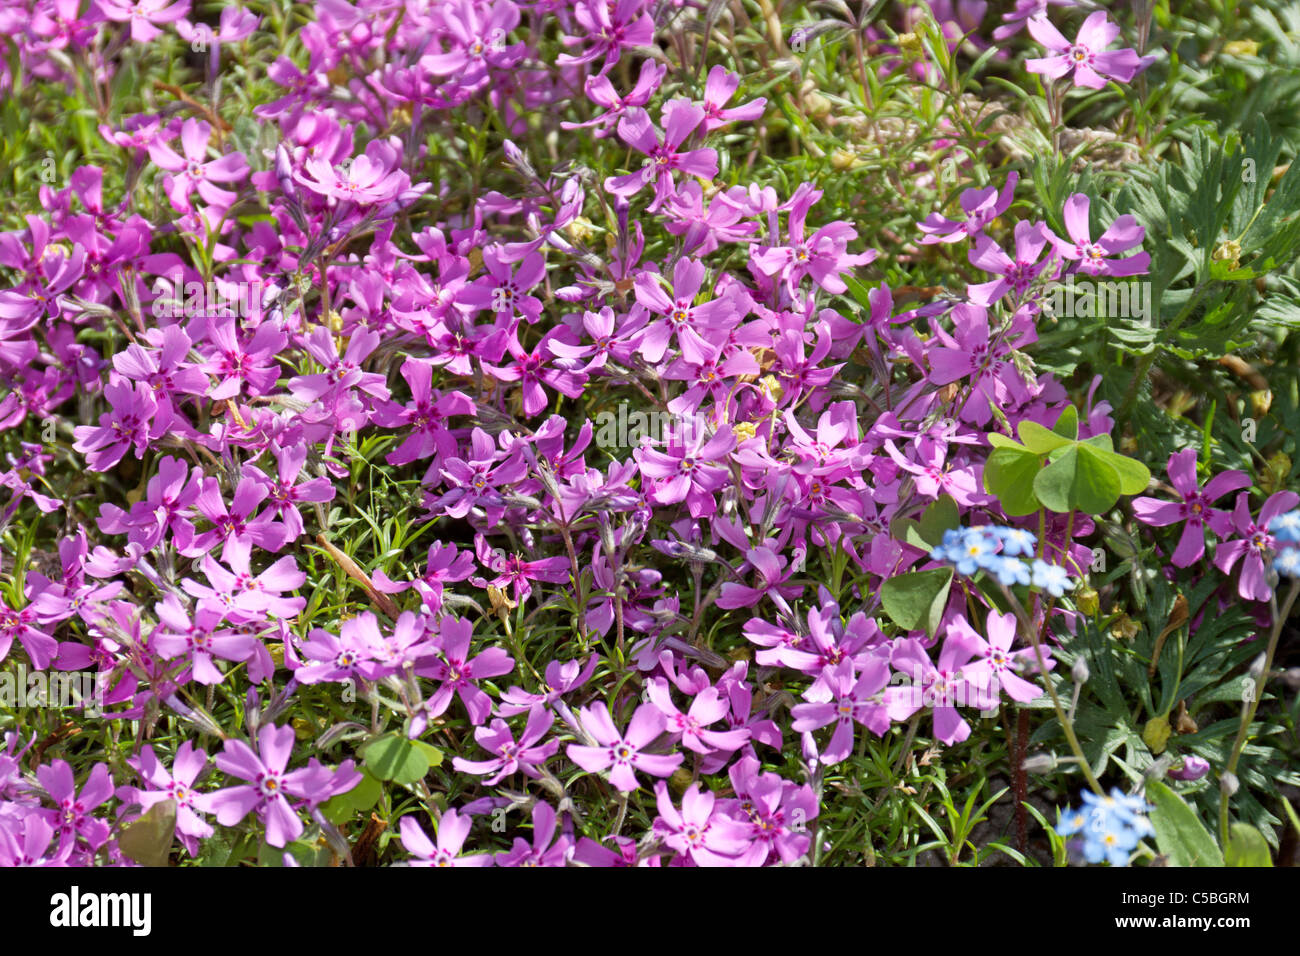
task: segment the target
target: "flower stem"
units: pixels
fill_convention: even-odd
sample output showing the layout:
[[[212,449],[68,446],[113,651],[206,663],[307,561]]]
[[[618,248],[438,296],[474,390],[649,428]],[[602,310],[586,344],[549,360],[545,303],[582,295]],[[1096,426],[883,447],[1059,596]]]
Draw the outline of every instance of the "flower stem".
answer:
[[[1264,686],[1270,673],[1282,629],[1300,593],[1300,579],[1293,579],[1284,600],[1282,609],[1279,614],[1275,592],[1270,597],[1270,607],[1273,622],[1263,668],[1256,679],[1253,697],[1244,708],[1238,733],[1225,772],[1235,776],[1240,758],[1246,742],[1249,729],[1262,698]],[[1221,845],[1226,848],[1229,829],[1229,794],[1221,788],[1219,823]]]
[[[1091,788],[1099,795],[1104,796],[1104,791],[1092,771],[1090,763],[1084,755],[1073,728],[1072,721],[1062,707],[1054,686],[1051,681],[1042,649],[1042,644],[1037,631],[1022,605],[1008,587],[999,583],[1000,588],[1012,607],[1020,626],[1021,635],[1031,642],[1044,684],[1047,690],[1072,752],[1078,760],[1086,780]]]

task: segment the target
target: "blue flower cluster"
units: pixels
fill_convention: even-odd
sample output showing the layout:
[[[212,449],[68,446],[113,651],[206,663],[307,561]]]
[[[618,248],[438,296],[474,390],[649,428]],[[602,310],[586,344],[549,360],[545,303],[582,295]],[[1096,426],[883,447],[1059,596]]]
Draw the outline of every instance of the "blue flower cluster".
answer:
[[[1022,529],[989,525],[945,530],[942,544],[932,550],[930,556],[932,560],[953,564],[959,574],[969,576],[983,570],[1004,585],[1031,585],[1059,598],[1072,588],[1070,576],[1063,567],[1050,564],[1033,556],[1037,542],[1035,534]],[[1021,556],[1033,559],[1028,563],[1021,560]]]
[[[1273,536],[1279,547],[1273,559],[1273,568],[1281,575],[1300,579],[1300,510],[1294,510],[1277,516],[1268,524],[1268,530]]]
[[[1086,790],[1082,794],[1084,805],[1080,810],[1068,809],[1062,812],[1056,831],[1061,836],[1083,835],[1083,858],[1090,863],[1099,863],[1105,860],[1114,866],[1127,866],[1132,852],[1141,839],[1154,833],[1152,825],[1146,815],[1152,808],[1140,796],[1123,794],[1118,788],[1113,788],[1108,796],[1100,796]]]

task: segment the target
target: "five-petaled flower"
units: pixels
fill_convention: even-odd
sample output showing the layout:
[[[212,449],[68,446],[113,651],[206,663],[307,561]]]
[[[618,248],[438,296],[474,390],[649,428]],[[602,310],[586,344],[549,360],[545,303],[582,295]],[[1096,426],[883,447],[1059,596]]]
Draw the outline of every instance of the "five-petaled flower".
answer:
[[[1081,26],[1074,42],[1070,42],[1043,16],[1030,18],[1027,23],[1030,34],[1053,55],[1026,60],[1027,70],[1055,79],[1072,74],[1075,86],[1096,89],[1104,88],[1107,78],[1126,83],[1154,61],[1154,56],[1140,57],[1134,49],[1106,50],[1119,34],[1119,26],[1109,21],[1105,11],[1099,10],[1089,15]]]
[[[608,769],[610,782],[621,791],[628,792],[638,788],[634,771],[638,770],[651,776],[668,777],[683,762],[684,756],[679,753],[659,755],[646,752],[646,748],[662,735],[667,725],[667,719],[661,710],[652,703],[641,704],[635,711],[625,734],[617,729],[604,702],[597,702],[592,707],[579,709],[580,723],[597,745],[569,744],[566,751],[570,759],[586,771],[594,773]]]

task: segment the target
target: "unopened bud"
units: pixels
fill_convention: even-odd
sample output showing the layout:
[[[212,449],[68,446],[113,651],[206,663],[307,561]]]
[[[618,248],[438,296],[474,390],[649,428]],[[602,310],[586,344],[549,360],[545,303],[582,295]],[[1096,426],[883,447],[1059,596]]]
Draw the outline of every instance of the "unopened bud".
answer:
[[[535,497],[514,492],[510,492],[503,495],[504,500],[509,504],[515,506],[533,510],[542,508],[541,502]]]
[[[1300,667],[1293,667],[1283,672],[1283,679],[1289,689],[1294,691],[1300,689]]]
[[[1058,761],[1054,754],[1045,752],[1033,755],[1023,761],[1021,767],[1026,773],[1041,774],[1050,773],[1056,768]]]
[[[1225,770],[1221,775],[1220,780],[1220,789],[1222,794],[1227,797],[1233,797],[1239,788],[1239,781],[1235,774]]]
[[[622,541],[626,544],[639,542],[648,527],[648,518],[646,514],[640,511],[636,511],[625,521]]]
[[[283,143],[277,146],[275,154],[274,171],[282,191],[288,196],[296,198],[296,189],[292,180],[293,169],[289,154]]]
[[[617,550],[617,544],[614,535],[613,530],[608,521],[601,516],[601,520],[598,520],[597,527],[602,546],[606,554],[611,556],[615,554]]]
[[[665,554],[671,557],[681,558],[689,561],[709,563],[718,560],[717,552],[707,548],[690,544],[682,541],[665,541],[663,542],[653,542],[654,546]]]
[[[834,170],[842,172],[850,169],[857,163],[857,156],[853,151],[842,149],[835,149],[831,155],[831,165]]]
[[[1203,758],[1193,755],[1186,755],[1183,760],[1181,766],[1169,771],[1169,778],[1184,781],[1192,781],[1200,779],[1206,775],[1210,768],[1209,762]]]
[[[899,35],[897,39],[900,49],[906,58],[912,60],[918,60],[924,56],[924,50],[922,42],[918,34],[909,32]]]
[[[1087,682],[1090,676],[1090,671],[1085,658],[1080,655],[1073,664],[1071,672],[1074,682],[1078,684],[1083,684]]]
[[[517,145],[508,139],[503,142],[503,150],[508,161],[527,177],[536,178],[536,172],[527,158]]]
[[[585,298],[589,291],[577,286],[565,286],[555,290],[555,296],[562,301],[571,303],[578,302]]]

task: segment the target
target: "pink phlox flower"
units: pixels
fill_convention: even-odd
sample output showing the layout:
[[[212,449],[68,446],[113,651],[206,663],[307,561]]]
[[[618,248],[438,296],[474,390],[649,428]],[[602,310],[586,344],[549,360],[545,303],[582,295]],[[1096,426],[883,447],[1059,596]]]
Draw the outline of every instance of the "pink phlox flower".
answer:
[[[144,787],[124,786],[117,789],[117,798],[127,805],[136,804],[146,811],[161,801],[172,800],[176,803],[176,837],[191,857],[197,856],[200,841],[213,835],[214,828],[199,816],[204,810],[206,795],[195,789],[194,783],[206,767],[209,755],[186,740],[178,747],[170,773],[158,758],[152,745],[146,744],[137,755],[127,761],[139,774]]]
[[[965,665],[962,670],[967,677],[984,685],[995,698],[1000,690],[1013,700],[1022,703],[1037,699],[1044,693],[1039,686],[1019,676],[1021,672],[1038,673],[1037,658],[1032,648],[1011,651],[1017,632],[1017,624],[1014,614],[990,612],[987,619],[988,637],[987,641],[977,633],[963,615],[958,614],[949,626],[949,633],[960,632],[976,649],[975,660]],[[1046,647],[1043,652],[1049,669],[1055,664]]]
[[[136,42],[149,43],[164,33],[157,25],[174,22],[186,16],[190,10],[190,0],[177,0],[173,2],[166,0],[97,0],[99,8],[107,19],[119,22],[129,22],[131,39]]]
[[[545,668],[543,693],[536,694],[528,693],[515,686],[501,694],[498,710],[503,716],[512,716],[530,711],[537,703],[549,706],[566,694],[584,685],[592,676],[600,659],[598,655],[592,654],[584,664],[575,659],[563,662],[551,660]]]
[[[238,739],[226,739],[223,752],[215,757],[215,764],[220,771],[250,783],[220,789],[204,795],[205,809],[215,814],[220,826],[234,826],[251,812],[256,812],[266,826],[266,842],[275,848],[283,847],[301,835],[305,827],[289,798],[293,796],[308,807],[317,806],[339,792],[346,792],[362,780],[350,758],[331,771],[313,757],[307,767],[286,772],[295,737],[293,727],[267,724],[259,729],[257,750]]]
[[[512,850],[494,855],[496,865],[507,867],[566,867],[574,849],[573,837],[566,832],[555,838],[557,815],[555,809],[543,801],[538,801],[533,809],[533,840],[531,844],[521,837],[515,838]]]
[[[742,105],[730,108],[723,108],[739,88],[741,79],[738,74],[731,73],[720,65],[714,65],[708,74],[703,105],[705,116],[704,127],[706,133],[711,133],[735,122],[754,120],[762,116],[767,99],[760,97]]]
[[[196,190],[205,203],[223,210],[233,205],[237,198],[237,194],[214,184],[236,182],[248,175],[249,167],[243,153],[230,153],[213,160],[208,160],[208,149],[212,126],[205,121],[190,118],[183,123],[181,134],[183,155],[179,154],[159,138],[155,140],[148,147],[149,156],[157,166],[169,173],[163,178],[168,197],[180,212],[192,211],[190,197]]]
[[[1075,87],[1098,89],[1105,87],[1107,78],[1126,84],[1155,60],[1154,56],[1139,57],[1136,51],[1129,48],[1112,51],[1105,50],[1120,33],[1119,25],[1110,22],[1105,10],[1097,10],[1089,15],[1080,27],[1074,43],[1067,41],[1045,16],[1030,17],[1027,21],[1029,33],[1052,53],[1048,56],[1028,59],[1025,64],[1027,71],[1056,79],[1072,74]]]
[[[406,865],[420,867],[478,867],[495,865],[491,854],[472,854],[462,855],[461,851],[471,829],[472,821],[468,816],[462,816],[453,807],[443,813],[438,823],[436,844],[431,841],[411,813],[401,818],[400,837],[403,847],[416,858]]]
[[[554,755],[559,747],[559,741],[554,739],[539,744],[554,722],[554,713],[539,703],[531,708],[524,730],[517,741],[507,723],[501,719],[494,719],[489,727],[480,726],[475,729],[475,739],[482,747],[496,755],[494,759],[483,761],[472,761],[457,757],[453,758],[453,765],[457,771],[479,775],[492,774],[484,782],[484,786],[493,786],[514,773],[521,772],[534,780],[540,776],[537,767]]]
[[[605,182],[606,191],[625,200],[649,185],[654,185],[654,197],[647,211],[656,212],[673,193],[673,173],[710,180],[719,174],[717,152],[709,147],[685,151],[680,147],[705,120],[705,109],[682,99],[674,99],[664,106],[662,115],[664,130],[662,134],[656,129],[644,109],[630,108],[619,122],[618,134],[623,141],[646,157],[643,168],[622,176],[608,177]]]
[[[1182,521],[1185,526],[1170,560],[1176,567],[1189,567],[1205,554],[1205,528],[1221,539],[1232,531],[1233,518],[1227,511],[1212,507],[1212,503],[1223,496],[1250,486],[1252,480],[1244,471],[1232,470],[1215,475],[1201,488],[1197,478],[1197,449],[1188,448],[1171,455],[1166,466],[1171,485],[1182,501],[1168,502],[1146,496],[1134,497],[1132,504],[1135,517],[1145,524],[1162,528]]]
[[[1054,237],[1058,253],[1065,259],[1078,262],[1077,271],[1090,276],[1106,276],[1125,277],[1147,273],[1151,256],[1144,251],[1122,259],[1110,258],[1141,244],[1145,235],[1145,230],[1132,215],[1119,216],[1096,242],[1091,241],[1089,223],[1090,199],[1085,193],[1075,193],[1065,202],[1063,213],[1070,242]]]
[[[112,830],[108,822],[91,814],[114,795],[114,788],[107,763],[96,763],[78,793],[71,767],[66,761],[60,759],[36,769],[36,778],[55,808],[40,811],[38,815],[59,834],[61,852],[73,848],[74,853],[92,855],[106,843]]]
[[[656,784],[656,798],[659,814],[653,825],[653,832],[663,840],[664,844],[693,865],[707,867],[744,865],[736,859],[751,847],[747,829],[743,824],[721,811],[715,794],[696,783],[691,785],[683,796],[680,810],[673,805],[666,784],[662,781]]]
[[[988,710],[997,706],[997,699],[981,684],[982,677],[969,675],[964,668],[980,651],[979,645],[960,631],[950,631],[940,651],[937,667],[917,639],[904,637],[895,643],[890,658],[890,666],[908,679],[911,683],[888,688],[885,697],[890,720],[904,720],[923,707],[932,709],[935,738],[948,746],[966,740],[970,734],[970,726],[957,711],[958,706]]]
[[[492,699],[476,685],[476,681],[510,673],[514,668],[514,659],[502,648],[490,646],[471,658],[470,653],[473,625],[469,620],[449,616],[442,619],[437,641],[433,645],[438,651],[438,657],[427,659],[416,667],[415,674],[441,681],[440,686],[411,720],[410,735],[413,739],[423,732],[428,720],[439,716],[447,710],[454,695],[460,697],[472,723],[476,726],[483,723],[491,713]]]
[[[804,693],[809,702],[797,704],[791,709],[792,727],[797,733],[807,733],[834,722],[835,728],[830,740],[820,754],[822,763],[834,764],[846,759],[853,749],[855,722],[881,737],[890,724],[890,714],[883,692],[889,682],[889,663],[883,655],[873,655],[867,659],[860,674],[855,672],[854,661],[849,659],[823,671],[818,687]]]
[[[1279,491],[1270,496],[1263,505],[1256,519],[1251,518],[1248,502],[1249,495],[1245,492],[1239,493],[1232,516],[1231,528],[1239,537],[1223,541],[1216,550],[1214,564],[1225,574],[1229,574],[1240,559],[1242,566],[1238,582],[1238,593],[1244,600],[1267,601],[1273,593],[1267,579],[1268,554],[1279,549],[1276,539],[1268,529],[1270,522],[1276,517],[1295,508],[1300,502],[1300,495],[1289,491]]]
[[[716,687],[708,687],[696,694],[687,712],[682,712],[672,701],[668,682],[660,677],[646,682],[646,697],[665,715],[667,731],[672,738],[697,753],[706,755],[719,751],[734,752],[748,741],[751,733],[745,729],[720,731],[707,729],[726,716],[729,708],[727,700],[721,698]]]
[[[932,213],[917,226],[925,235],[919,240],[921,244],[950,243],[965,238],[972,238],[983,233],[984,229],[1010,207],[1018,180],[1018,173],[1011,171],[1000,191],[992,186],[981,189],[970,188],[962,192],[959,203],[966,216],[966,221],[951,220],[937,213]]]
[[[651,703],[642,704],[635,710],[625,735],[616,728],[605,702],[599,700],[592,707],[579,709],[579,718],[583,728],[596,745],[570,744],[566,750],[569,759],[591,774],[609,769],[609,781],[620,791],[629,792],[638,788],[634,771],[638,770],[651,776],[664,777],[670,776],[685,758],[680,753],[663,755],[647,753],[646,749],[662,735],[667,725],[667,720],[660,709]]]

